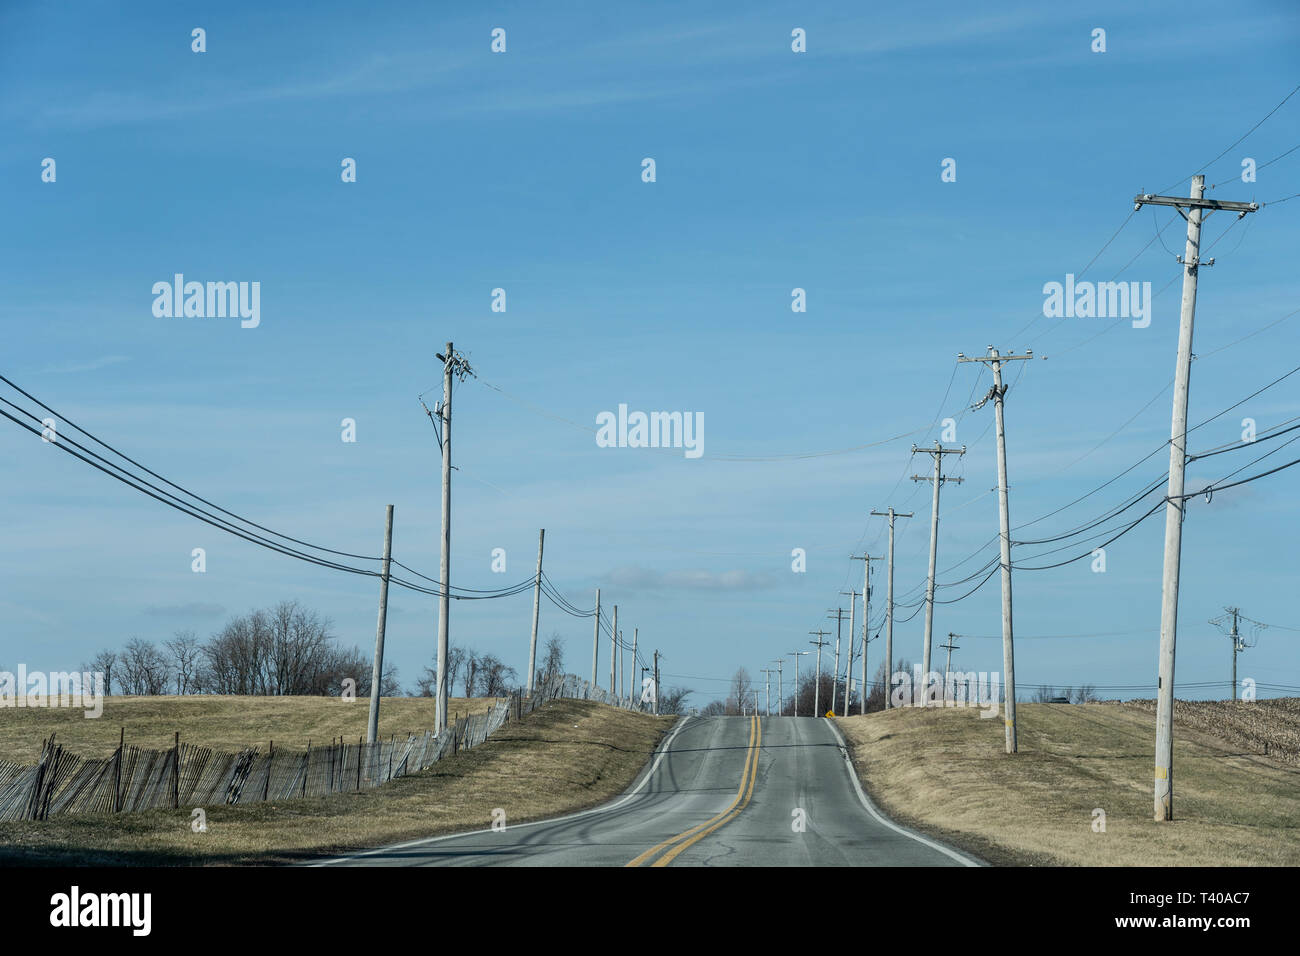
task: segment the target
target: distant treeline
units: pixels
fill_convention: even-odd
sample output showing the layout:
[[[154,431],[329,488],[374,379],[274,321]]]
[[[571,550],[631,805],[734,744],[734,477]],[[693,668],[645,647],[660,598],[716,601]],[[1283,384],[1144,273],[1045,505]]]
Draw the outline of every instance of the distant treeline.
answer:
[[[235,617],[204,641],[191,630],[182,630],[160,643],[133,636],[120,650],[104,649],[80,669],[104,674],[104,693],[124,695],[203,694],[270,696],[312,695],[341,697],[347,680],[354,680],[357,697],[369,696],[373,657],[356,646],[340,646],[329,621],[294,601],[284,601],[271,608],[257,610]],[[447,676],[450,694],[468,697],[505,697],[520,687],[519,673],[493,653],[481,653],[453,644],[449,647]],[[397,667],[385,664],[381,687],[382,696],[433,696],[436,689],[436,658],[407,692],[400,686]],[[553,632],[540,655],[537,682],[564,675],[563,638]]]
[[[82,670],[104,673],[104,693],[125,695],[198,694],[248,695],[308,695],[341,696],[347,679],[354,681],[358,697],[370,694],[372,662],[357,646],[340,647],[329,621],[294,601],[284,601],[273,607],[235,617],[205,641],[199,639],[193,631],[181,630],[160,645],[134,636],[119,650],[101,650]],[[386,666],[381,691],[388,696],[401,694],[396,668]]]

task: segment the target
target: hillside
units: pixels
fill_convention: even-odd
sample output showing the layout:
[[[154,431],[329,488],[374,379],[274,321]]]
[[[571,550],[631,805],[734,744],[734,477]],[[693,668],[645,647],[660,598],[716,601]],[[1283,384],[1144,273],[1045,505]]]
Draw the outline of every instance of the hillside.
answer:
[[[1277,759],[1181,724],[1175,728],[1174,823],[1154,823],[1152,799],[1154,715],[1122,704],[1021,704],[1018,709],[1020,754],[1004,754],[1002,721],[981,719],[976,710],[908,708],[837,720],[852,749],[859,776],[874,799],[896,819],[942,837],[994,863],[1070,865],[1300,865],[1300,770]],[[1095,809],[1105,811],[1105,832],[1094,832]],[[1275,722],[1294,719],[1284,705],[1274,709]]]

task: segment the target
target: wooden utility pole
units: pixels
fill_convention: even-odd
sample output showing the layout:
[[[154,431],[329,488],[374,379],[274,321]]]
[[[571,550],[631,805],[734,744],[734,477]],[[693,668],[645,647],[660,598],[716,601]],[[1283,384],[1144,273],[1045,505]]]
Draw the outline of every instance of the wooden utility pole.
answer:
[[[446,726],[449,695],[447,664],[449,648],[451,485],[451,408],[453,375],[463,380],[466,374],[474,374],[464,357],[456,353],[452,343],[448,341],[445,354],[435,356],[443,362],[443,399],[437,409],[436,427],[442,456],[442,476],[439,622],[437,670],[436,678],[437,694],[435,733],[440,734]],[[430,419],[434,421],[434,415],[425,407]]]
[[[386,509],[384,546],[381,573],[381,582],[376,641],[373,661],[369,712],[367,730],[367,741],[373,744],[376,740],[382,680],[387,604],[390,570],[394,506],[390,504]]]
[[[1004,399],[1007,388],[1002,379],[1002,367],[1006,361],[1033,359],[1032,349],[1017,357],[1013,352],[1003,357],[994,346],[988,346],[988,356],[966,358],[962,353],[958,353],[958,362],[980,362],[990,366],[994,376],[994,384],[984,401],[991,397],[995,403],[995,418],[997,438],[997,462],[999,486],[1000,555],[1001,569],[1005,748],[1008,754],[1018,753],[1018,735],[1016,719],[1016,694],[1015,685],[1011,564],[1009,526],[1009,495],[1007,474],[1004,411]]]
[[[925,706],[931,671],[931,654],[937,549],[940,489],[944,482],[962,483],[963,479],[942,475],[942,459],[945,454],[965,455],[965,447],[948,449],[944,448],[936,440],[933,449],[923,449],[934,458],[934,477],[911,476],[913,481],[930,481],[933,485],[931,533],[930,541],[929,566],[926,588],[926,605],[923,656],[923,668],[925,687],[921,695],[921,705]],[[913,445],[913,453],[923,450]]]
[[[835,709],[838,696],[838,686],[839,668],[841,656],[842,632],[842,608],[827,610],[834,610],[837,623],[837,639],[833,675],[831,703],[831,710]],[[850,646],[852,642],[852,626],[850,632]]]
[[[809,652],[788,652],[788,655],[794,657],[794,687],[793,710],[793,716],[798,717],[798,698],[799,692],[798,669],[798,657],[810,653]]]
[[[601,614],[600,589],[596,587],[596,603],[594,633],[593,644],[593,652],[590,683],[593,688],[597,686],[598,653],[600,638]]]
[[[544,540],[544,529],[539,529],[539,542],[534,593],[534,604],[532,621],[527,688],[527,694],[531,697],[533,693],[536,668],[536,662],[540,601],[540,590],[542,571]]]
[[[1233,616],[1233,625],[1231,635],[1233,642],[1233,653],[1232,674],[1233,694],[1232,699],[1237,701],[1237,656],[1241,646],[1238,631],[1238,608],[1232,608],[1231,612]]]
[[[777,658],[774,662],[778,663],[778,716],[784,716],[783,685],[783,658]]]
[[[611,697],[616,697],[616,679],[619,641],[618,634],[618,606],[614,605],[613,610],[611,632],[611,653],[609,689]]]
[[[771,714],[770,701],[770,669],[764,668],[760,671],[765,674],[765,688],[766,710],[766,714],[770,719]]]
[[[1236,607],[1225,607],[1225,612],[1231,616],[1231,629],[1227,634],[1233,642],[1232,667],[1232,697],[1234,701],[1238,699],[1237,662],[1238,653],[1254,645],[1245,642],[1239,630],[1239,623],[1243,619],[1259,627],[1263,626],[1241,614],[1240,609]],[[1212,625],[1222,628],[1225,622],[1224,615],[1209,621]]]
[[[1188,226],[1184,256],[1179,260],[1184,266],[1183,285],[1170,443],[1170,462],[1166,508],[1166,523],[1158,679],[1154,796],[1154,819],[1159,822],[1173,820],[1172,788],[1174,673],[1185,476],[1188,399],[1200,253],[1202,219],[1216,210],[1236,211],[1239,219],[1259,209],[1258,204],[1204,200],[1204,175],[1195,175],[1192,180],[1190,198],[1144,194],[1134,197],[1135,210],[1146,204],[1172,206],[1186,219]],[[1212,266],[1212,258],[1203,263]]]
[[[845,672],[845,684],[842,714],[847,717],[849,712],[854,654],[854,644],[856,632],[856,601],[857,593],[852,587],[849,592],[838,592],[842,595],[850,595],[850,635],[847,647],[848,651]]]
[[[632,646],[632,661],[629,670],[631,681],[634,685],[635,679],[637,655],[637,647],[639,632],[639,628],[634,628],[634,638]],[[639,693],[634,686],[626,688],[629,698],[632,694],[636,693],[639,699]]]
[[[815,684],[815,699],[813,712],[813,716],[820,716],[820,701],[819,697],[821,670],[821,648],[829,643],[821,638],[831,632],[820,630],[808,633],[818,636],[818,641],[811,641],[808,643],[817,645],[817,652],[816,656],[817,664],[817,674]]]
[[[887,590],[884,704],[885,709],[889,709],[891,705],[890,688],[891,676],[894,668],[893,645],[894,577],[894,557],[895,519],[899,517],[910,518],[914,513],[897,513],[892,506],[885,512],[872,511],[871,515],[888,516],[889,536],[887,567]],[[864,640],[867,626],[867,593],[868,588],[864,588]]]
[[[948,642],[939,646],[947,649],[947,654],[945,667],[944,686],[944,700],[947,701],[947,691],[951,678],[951,659],[952,651],[960,647],[953,642],[959,636],[949,631],[948,636]],[[955,686],[954,684],[954,701],[955,699]]]
[[[860,714],[865,714],[868,675],[867,666],[867,645],[869,640],[868,631],[869,625],[870,569],[871,562],[881,560],[881,557],[874,557],[864,553],[862,556],[850,555],[851,560],[864,560],[864,586],[862,592],[863,606],[861,676],[860,705]],[[845,714],[848,715],[848,699],[846,693]],[[892,519],[891,521],[891,550],[892,548]]]
[[[656,648],[654,652],[654,684],[653,711],[655,715],[659,715],[659,652]]]

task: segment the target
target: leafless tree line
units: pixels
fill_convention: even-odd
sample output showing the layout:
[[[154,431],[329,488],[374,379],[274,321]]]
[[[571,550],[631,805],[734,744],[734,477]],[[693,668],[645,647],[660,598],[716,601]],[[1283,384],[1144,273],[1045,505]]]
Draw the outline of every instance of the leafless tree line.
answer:
[[[269,609],[256,610],[234,618],[204,642],[191,631],[179,631],[160,645],[134,636],[121,650],[102,650],[82,670],[104,673],[104,692],[130,695],[193,694],[263,695],[272,696],[303,695],[341,696],[350,679],[359,698],[370,693],[371,663],[358,647],[339,647],[330,622],[294,601],[284,601]],[[386,697],[401,694],[396,667],[388,667],[380,690]]]
[[[451,695],[455,694],[458,683],[463,682],[463,697],[498,697],[510,695],[519,685],[518,671],[506,664],[495,654],[478,652],[449,642],[447,676]],[[557,632],[548,638],[543,651],[543,659],[536,675],[539,684],[552,676],[561,676],[564,672],[563,650],[564,640]],[[431,697],[436,694],[437,671],[435,658],[434,664],[425,667],[423,675],[417,679],[417,696]]]

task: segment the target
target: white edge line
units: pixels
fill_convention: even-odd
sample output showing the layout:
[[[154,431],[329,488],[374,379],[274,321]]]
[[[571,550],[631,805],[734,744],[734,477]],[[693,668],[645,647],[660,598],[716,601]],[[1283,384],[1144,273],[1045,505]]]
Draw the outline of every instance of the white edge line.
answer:
[[[893,822],[877,809],[862,787],[851,757],[848,744],[834,721],[829,718],[822,718],[828,723],[839,742],[854,787],[860,800],[869,813],[880,823],[898,833],[915,840],[944,854],[965,866],[976,867],[986,865],[971,857],[938,843]]]
[[[675,737],[691,718],[686,715],[677,722],[672,732],[664,742],[648,771],[644,773],[636,786],[614,802],[568,815],[517,824],[504,829],[517,829],[572,820],[615,809],[635,796],[642,790],[657,770],[660,764],[669,751]],[[357,858],[474,835],[492,832],[500,832],[489,827],[481,829],[437,836],[371,849],[308,864],[306,866],[321,867],[350,861]]]

